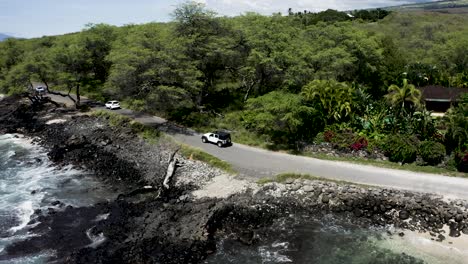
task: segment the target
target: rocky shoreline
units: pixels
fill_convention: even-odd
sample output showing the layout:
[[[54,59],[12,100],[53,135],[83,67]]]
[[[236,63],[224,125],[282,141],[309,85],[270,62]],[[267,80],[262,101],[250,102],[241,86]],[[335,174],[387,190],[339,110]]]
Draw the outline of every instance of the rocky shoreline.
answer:
[[[434,240],[443,241],[446,236],[457,237],[468,233],[468,203],[464,201],[445,201],[441,196],[370,187],[300,179],[288,179],[285,183],[251,184],[226,198],[197,196],[193,193],[204,188],[214,179],[226,175],[222,171],[212,168],[205,164],[176,155],[181,166],[177,168],[170,190],[162,188],[169,157],[178,147],[169,141],[161,140],[155,144],[148,143],[133,134],[129,127],[117,128],[109,125],[108,119],[91,116],[49,104],[35,105],[19,97],[7,97],[0,103],[0,133],[19,133],[33,138],[49,151],[49,158],[57,164],[72,164],[79,168],[91,171],[115,192],[120,194],[118,199],[86,208],[75,208],[59,204],[47,211],[36,211],[31,220],[31,232],[43,235],[18,242],[6,248],[6,255],[0,255],[0,260],[10,256],[36,253],[46,250],[56,251],[56,257],[50,260],[59,263],[199,263],[216,250],[216,240],[227,233],[247,245],[255,244],[255,231],[270,224],[275,219],[293,214],[308,214],[317,216],[328,213],[340,215],[361,226],[391,226],[414,231],[429,232]],[[444,233],[444,226],[449,226],[450,233]]]

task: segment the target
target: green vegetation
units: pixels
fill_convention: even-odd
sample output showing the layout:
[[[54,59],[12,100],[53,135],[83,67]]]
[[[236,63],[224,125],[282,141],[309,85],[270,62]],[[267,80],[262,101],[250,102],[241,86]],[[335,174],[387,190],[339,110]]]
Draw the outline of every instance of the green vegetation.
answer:
[[[416,161],[419,146],[419,142],[416,137],[412,137],[405,135],[395,134],[397,135],[390,135],[384,140],[382,144],[382,148],[385,153],[389,158],[389,160],[394,162],[409,163]]]
[[[140,136],[140,137],[153,144],[155,144],[159,142],[162,135],[163,134],[156,129],[137,122],[130,118],[119,114],[109,112],[109,111],[98,110],[93,112],[92,111],[92,115],[108,120],[109,125],[116,127],[124,128],[128,128],[134,133]],[[197,160],[202,161],[212,166],[223,170],[229,173],[234,174],[236,173],[232,168],[230,164],[215,157],[199,149],[191,147],[187,145],[180,145],[181,154],[185,157],[189,159]]]
[[[339,157],[329,156],[325,154],[319,153],[307,153],[307,156],[314,158],[325,160],[341,161],[346,162],[364,165],[393,169],[406,171],[421,172],[423,173],[438,174],[456,177],[468,177],[468,173],[458,172],[457,171],[454,159],[452,164],[447,165],[451,165],[443,168],[434,166],[421,166],[414,163],[408,164],[397,163],[389,161],[375,160],[371,160],[363,158],[357,157]]]
[[[273,182],[281,183],[285,183],[288,179],[294,180],[298,179],[315,181],[332,182],[337,184],[348,185],[357,185],[363,187],[371,187],[368,185],[358,184],[345,181],[338,180],[319,177],[308,174],[287,173],[283,173],[275,176],[271,178],[263,178],[257,181],[258,184],[265,184]]]
[[[388,12],[384,10],[358,10],[348,14],[333,10],[316,13],[289,10],[287,15],[275,14],[270,16],[248,13],[235,17],[220,17],[197,2],[185,2],[174,9],[172,22],[115,27],[103,24],[90,24],[81,32],[59,36],[30,39],[9,39],[0,43],[0,93],[19,93],[32,90],[32,82],[42,82],[49,91],[77,95],[76,105],[80,106],[80,93],[102,100],[117,99],[130,108],[160,115],[170,120],[200,130],[231,129],[233,141],[272,149],[301,153],[305,146],[315,143],[327,142],[340,151],[370,151],[382,148],[392,161],[411,163],[419,155],[431,165],[441,161],[441,145],[434,143],[426,143],[422,152],[418,142],[437,142],[445,146],[447,156],[453,157],[445,166],[463,171],[468,170],[468,113],[466,100],[451,109],[445,118],[438,121],[434,120],[421,101],[421,94],[417,88],[428,85],[468,88],[468,15],[421,12]],[[158,138],[157,132],[144,128],[132,128],[145,138]]]
[[[143,124],[136,121],[128,117],[118,114],[102,110],[98,110],[91,113],[95,116],[102,118],[107,119],[111,126],[128,128],[134,133],[138,135],[149,142],[154,144],[157,143],[162,133],[156,129]]]
[[[231,174],[236,174],[236,172],[229,163],[211,155],[205,152],[200,149],[194,148],[187,145],[182,144],[181,147],[181,152],[184,157],[188,159],[191,159],[201,161],[211,165],[212,166],[223,170]]]
[[[444,145],[438,142],[430,141],[423,141],[420,145],[420,149],[419,151],[422,158],[427,164],[432,165],[436,165],[442,162],[442,161],[445,157],[446,153],[446,150]]]
[[[385,8],[386,10],[401,11],[426,11],[428,10],[442,12],[453,12],[458,13],[462,12],[466,13],[467,11],[464,9],[468,7],[468,0],[445,0],[441,1],[429,2],[424,3],[410,4],[400,6],[390,7]]]

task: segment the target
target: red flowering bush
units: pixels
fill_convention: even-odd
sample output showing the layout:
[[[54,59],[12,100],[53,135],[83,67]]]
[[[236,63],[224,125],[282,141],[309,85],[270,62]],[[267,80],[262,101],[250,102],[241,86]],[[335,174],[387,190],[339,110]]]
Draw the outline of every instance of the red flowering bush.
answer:
[[[364,137],[360,137],[362,138],[359,138],[356,142],[351,145],[351,149],[355,151],[361,150],[362,149],[367,148],[368,144],[368,142]]]
[[[468,150],[464,150],[466,151],[459,151],[455,156],[455,160],[457,167],[458,171],[463,172],[468,172]]]

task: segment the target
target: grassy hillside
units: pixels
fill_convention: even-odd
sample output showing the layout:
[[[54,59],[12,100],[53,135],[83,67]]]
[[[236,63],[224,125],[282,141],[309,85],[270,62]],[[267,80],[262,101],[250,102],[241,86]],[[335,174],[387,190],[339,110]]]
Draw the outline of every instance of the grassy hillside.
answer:
[[[464,14],[468,13],[468,0],[456,0],[454,1],[443,1],[431,2],[412,4],[398,6],[390,7],[384,8],[392,11],[429,11],[447,13],[455,13]]]

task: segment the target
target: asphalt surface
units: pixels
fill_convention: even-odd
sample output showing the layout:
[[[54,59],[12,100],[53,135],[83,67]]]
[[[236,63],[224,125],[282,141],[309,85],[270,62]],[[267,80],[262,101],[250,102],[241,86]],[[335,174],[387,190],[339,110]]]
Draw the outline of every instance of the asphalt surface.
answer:
[[[269,177],[286,172],[310,174],[315,176],[356,183],[401,189],[406,190],[440,194],[447,198],[457,198],[468,199],[468,179],[438,175],[382,168],[345,162],[321,160],[307,157],[269,151],[235,143],[230,147],[220,148],[213,144],[201,142],[201,135],[188,129],[171,125],[162,118],[132,111],[127,109],[112,110],[112,111],[132,118],[144,124],[162,127],[166,127],[166,133],[170,134],[177,140],[188,145],[202,149],[206,152],[230,163],[240,176],[248,178],[258,178]],[[71,100],[58,96],[50,96],[54,101],[71,104]],[[92,109],[106,109],[101,106],[96,106]]]

